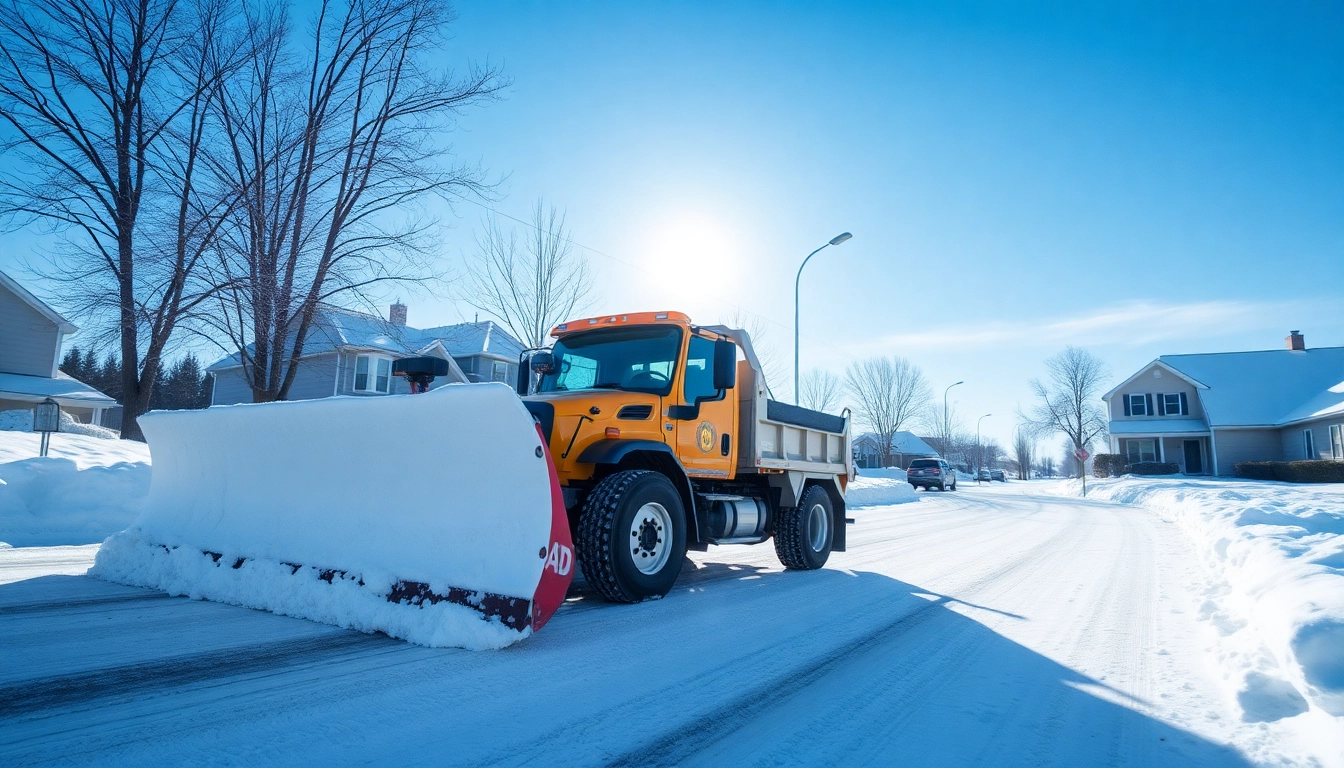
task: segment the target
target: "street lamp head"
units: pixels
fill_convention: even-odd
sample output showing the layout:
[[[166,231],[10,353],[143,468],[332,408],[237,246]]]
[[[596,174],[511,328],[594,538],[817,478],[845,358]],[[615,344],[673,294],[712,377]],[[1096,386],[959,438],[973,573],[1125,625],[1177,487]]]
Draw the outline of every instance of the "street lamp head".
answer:
[[[964,381],[959,381],[957,382],[950,386],[954,386],[964,384]]]
[[[830,240],[829,244],[833,246],[838,245],[852,238],[851,232],[844,232]]]

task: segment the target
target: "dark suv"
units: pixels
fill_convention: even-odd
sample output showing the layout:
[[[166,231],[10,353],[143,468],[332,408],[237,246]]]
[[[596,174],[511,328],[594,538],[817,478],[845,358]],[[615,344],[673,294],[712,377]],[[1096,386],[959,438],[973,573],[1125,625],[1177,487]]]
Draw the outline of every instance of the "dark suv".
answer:
[[[941,491],[951,490],[956,491],[957,474],[944,459],[915,459],[911,463],[907,473],[907,478],[911,485],[917,488],[922,487],[928,490],[936,487]]]

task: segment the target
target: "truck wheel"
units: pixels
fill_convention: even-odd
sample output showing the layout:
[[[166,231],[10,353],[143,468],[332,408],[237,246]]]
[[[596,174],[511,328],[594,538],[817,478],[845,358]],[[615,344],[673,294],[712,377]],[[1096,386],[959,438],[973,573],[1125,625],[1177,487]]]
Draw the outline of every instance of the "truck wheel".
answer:
[[[811,570],[823,568],[832,549],[834,515],[830,497],[824,488],[815,485],[808,488],[796,508],[781,509],[774,528],[774,540],[776,552],[781,562],[787,569],[800,570]]]
[[[685,513],[680,495],[666,476],[652,470],[631,470],[616,473],[602,480],[588,495],[578,521],[576,541],[577,554],[586,581],[609,601],[631,603],[668,594],[679,573],[687,550]]]

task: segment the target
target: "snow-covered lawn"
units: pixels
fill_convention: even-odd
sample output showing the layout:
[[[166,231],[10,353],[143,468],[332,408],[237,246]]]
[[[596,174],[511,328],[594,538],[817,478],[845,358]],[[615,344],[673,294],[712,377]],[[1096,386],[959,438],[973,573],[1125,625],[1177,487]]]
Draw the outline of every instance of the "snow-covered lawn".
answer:
[[[1228,479],[1122,478],[1088,481],[1088,498],[1138,505],[1153,510],[1178,526],[1191,540],[1203,574],[1201,617],[1211,623],[1219,635],[1218,654],[1248,721],[1273,721],[1313,710],[1331,714],[1344,727],[1344,484],[1307,485]],[[1077,494],[1077,481],[1057,484],[1056,490]]]
[[[131,524],[140,513],[150,482],[149,450],[144,443],[63,433],[53,434],[48,458],[38,458],[39,436],[33,433],[0,430],[0,542],[15,546],[79,545],[96,543]]]
[[[846,494],[846,507],[901,504],[916,501],[915,489],[907,482],[905,471],[897,468],[890,469],[860,469],[856,478],[849,484]]]

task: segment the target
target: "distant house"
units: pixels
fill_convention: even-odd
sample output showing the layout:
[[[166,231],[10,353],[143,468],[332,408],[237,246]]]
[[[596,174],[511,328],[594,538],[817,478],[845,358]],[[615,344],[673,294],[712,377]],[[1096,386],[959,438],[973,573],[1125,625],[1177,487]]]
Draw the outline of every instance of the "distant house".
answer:
[[[388,321],[375,315],[324,305],[318,309],[304,346],[304,353],[288,396],[291,400],[314,399],[341,395],[374,396],[409,393],[407,382],[390,374],[393,359],[410,356],[433,356],[449,361],[449,375],[436,380],[432,387],[458,382],[498,381],[512,384],[516,378],[518,360],[524,346],[492,321],[486,321],[419,329],[406,326],[407,307],[399,303],[391,305]],[[252,402],[252,394],[242,370],[239,355],[235,354],[209,365],[206,372],[213,377],[212,405]]]
[[[891,456],[892,466],[908,469],[910,462],[915,459],[937,457],[938,453],[925,441],[908,431],[900,431],[893,436]],[[855,465],[860,468],[882,468],[881,439],[872,433],[864,433],[853,441],[853,452]]]
[[[0,271],[0,410],[29,409],[49,397],[59,403],[64,411],[81,423],[103,424],[104,412],[116,406],[115,399],[59,371],[62,344],[65,337],[75,333],[76,327],[5,274]]]
[[[1304,337],[1295,330],[1286,338],[1287,349],[1233,353],[1164,355],[1150,363],[1103,396],[1109,409],[1110,451],[1127,456],[1130,461],[1161,461],[1178,463],[1185,474],[1233,475],[1233,465],[1242,461],[1324,459],[1344,460],[1344,347],[1306,349]]]

